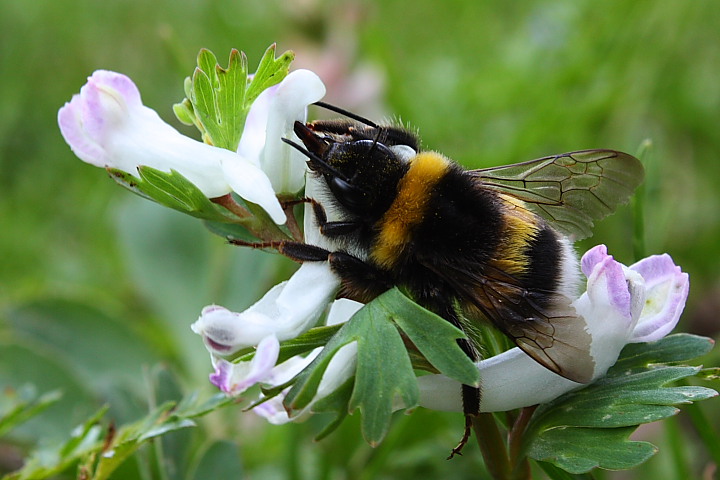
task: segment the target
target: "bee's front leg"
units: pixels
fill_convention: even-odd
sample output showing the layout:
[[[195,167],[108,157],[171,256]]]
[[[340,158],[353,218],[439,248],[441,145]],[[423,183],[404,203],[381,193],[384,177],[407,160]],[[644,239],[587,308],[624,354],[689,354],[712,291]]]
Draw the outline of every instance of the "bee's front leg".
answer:
[[[331,253],[329,250],[313,245],[288,240],[263,242],[248,242],[240,239],[228,238],[230,244],[260,249],[273,249],[284,256],[299,263],[317,261],[327,261]]]
[[[338,237],[353,233],[359,229],[361,225],[359,222],[349,221],[327,221],[327,215],[323,206],[315,200],[307,197],[304,201],[311,203],[316,219],[321,234],[331,238]]]

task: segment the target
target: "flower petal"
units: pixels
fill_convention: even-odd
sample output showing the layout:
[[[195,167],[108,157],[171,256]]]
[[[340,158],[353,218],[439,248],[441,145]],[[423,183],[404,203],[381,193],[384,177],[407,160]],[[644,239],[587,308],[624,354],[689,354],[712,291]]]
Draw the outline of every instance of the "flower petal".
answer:
[[[684,308],[689,291],[689,276],[673,263],[672,259],[668,254],[649,257],[638,262],[629,268],[639,273],[645,279],[646,299],[638,323],[632,333],[631,342],[646,342],[658,340],[668,334],[676,325]]]
[[[253,346],[269,335],[275,335],[280,341],[296,337],[313,326],[335,295],[341,283],[326,262],[309,262],[302,265],[298,271],[287,281],[275,286],[260,300],[242,313],[231,312],[223,307],[213,306],[205,307],[197,321],[191,327],[194,332],[203,336],[206,346],[210,351],[220,355],[229,355],[241,349]]]
[[[269,399],[252,409],[254,413],[266,419],[270,424],[277,425],[281,425],[290,422],[291,420],[288,414],[284,408],[283,402],[285,397],[282,393],[274,397]]]
[[[478,363],[482,381],[481,412],[504,411],[550,401],[564,393],[583,385],[564,378],[543,367],[517,347]],[[418,378],[420,393],[420,405],[427,408],[444,411],[462,411],[461,388],[459,383],[443,375],[427,375]]]
[[[590,249],[582,256],[581,263],[581,268],[584,275],[589,278],[597,264],[603,261],[608,257],[607,248],[605,245],[601,244]]]
[[[325,87],[317,75],[307,70],[298,70],[290,73],[280,84],[261,93],[253,104],[246,120],[246,126],[238,148],[238,153],[261,166],[262,170],[268,175],[276,192],[294,194],[301,190],[304,184],[305,167],[306,157],[283,142],[282,137],[299,141],[292,130],[295,121],[306,121],[306,106],[321,99],[325,94]]]
[[[287,219],[270,181],[267,175],[256,165],[239,155],[234,155],[225,159],[221,163],[222,170],[225,178],[234,192],[244,199],[261,206],[276,224],[284,224]]]
[[[263,382],[269,377],[276,364],[279,353],[279,341],[273,334],[262,340],[258,345],[253,359],[248,362],[231,363],[223,359],[215,359],[215,372],[209,376],[211,382],[225,393],[232,395],[237,395],[258,383]]]
[[[283,403],[287,390],[279,394],[275,397],[255,407],[253,411],[273,424],[280,424],[299,419],[304,418],[306,413],[312,410],[312,405],[317,401],[332,393],[354,374],[356,365],[357,351],[357,346],[355,342],[341,347],[330,361],[319,384],[316,394],[307,407],[299,412],[294,412],[291,418],[285,409]],[[281,385],[291,379],[312,362],[323,349],[318,347],[305,357],[292,357],[285,362],[275,367],[267,383],[274,386]],[[327,325],[334,325],[348,321],[363,305],[357,302],[346,299],[340,299],[333,302],[328,317]]]
[[[206,195],[211,198],[225,195],[231,191],[221,169],[221,163],[238,157],[234,153],[196,141],[181,134],[159,117],[156,112],[142,104],[139,91],[130,79],[124,75],[114,72],[99,70],[92,75],[81,89],[80,94],[76,95],[58,111],[58,121],[63,137],[80,159],[95,166],[116,168],[133,174],[138,166],[144,165],[167,172],[176,170],[199,188]]]

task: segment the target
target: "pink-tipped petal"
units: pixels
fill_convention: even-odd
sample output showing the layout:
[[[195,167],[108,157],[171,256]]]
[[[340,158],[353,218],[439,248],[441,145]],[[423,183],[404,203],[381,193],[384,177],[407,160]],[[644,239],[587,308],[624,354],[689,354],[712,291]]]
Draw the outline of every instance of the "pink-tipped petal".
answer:
[[[602,262],[608,257],[607,248],[605,245],[601,244],[590,249],[582,256],[581,263],[581,268],[584,275],[589,278],[597,264]]]
[[[231,386],[232,364],[224,360],[220,359],[215,362],[215,372],[209,375],[209,379],[212,384],[225,393],[230,393],[232,389]]]
[[[655,341],[667,335],[676,325],[684,308],[689,291],[689,276],[673,263],[672,258],[667,254],[648,257],[631,266],[630,269],[641,274],[645,280],[646,288],[646,300],[638,323],[633,332],[631,342],[646,342]]]
[[[58,122],[62,136],[77,156],[85,162],[99,167],[103,167],[107,164],[105,151],[100,145],[89,137],[83,128],[82,113],[83,106],[79,95],[74,95],[71,101],[62,106],[58,113]]]
[[[237,379],[234,386],[234,392],[239,393],[244,391],[258,383],[263,382],[271,375],[272,370],[275,366],[279,355],[279,341],[274,335],[270,335],[261,341],[258,345],[254,356],[250,363],[250,368],[246,375],[241,379]]]
[[[611,255],[604,258],[594,265],[592,272],[588,279],[588,294],[597,299],[601,296],[607,296],[603,300],[624,316],[629,321],[632,317],[632,303],[622,264],[615,261]]]

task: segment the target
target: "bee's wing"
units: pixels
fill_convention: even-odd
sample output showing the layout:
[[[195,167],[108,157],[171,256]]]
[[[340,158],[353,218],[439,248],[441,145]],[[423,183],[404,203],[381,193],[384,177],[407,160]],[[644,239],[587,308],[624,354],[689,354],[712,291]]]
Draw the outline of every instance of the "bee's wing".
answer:
[[[497,270],[489,269],[480,274],[481,269],[469,267],[425,264],[439,275],[458,292],[468,313],[473,317],[480,313],[504,333],[514,340],[517,346],[543,366],[564,377],[580,383],[592,381],[595,363],[590,353],[591,338],[584,319],[577,314],[569,299],[561,294],[520,287],[513,277]]]
[[[587,150],[546,157],[511,165],[468,171],[479,180],[479,186],[513,196],[527,203],[529,209],[548,220],[561,233],[579,239],[590,236],[593,220],[601,219],[614,211],[617,206],[626,202],[643,179],[644,169],[639,160],[628,154],[612,150]]]

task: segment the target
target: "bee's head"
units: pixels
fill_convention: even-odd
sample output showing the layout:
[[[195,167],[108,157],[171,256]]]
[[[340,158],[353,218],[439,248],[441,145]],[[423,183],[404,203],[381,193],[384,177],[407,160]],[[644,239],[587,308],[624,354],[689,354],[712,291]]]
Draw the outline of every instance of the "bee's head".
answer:
[[[352,214],[369,217],[373,219],[379,218],[389,207],[396,195],[398,183],[407,170],[407,161],[416,151],[405,145],[394,145],[388,146],[377,139],[382,138],[383,127],[371,127],[344,121],[342,122],[321,122],[306,124],[295,122],[294,131],[303,143],[306,149],[286,140],[290,144],[297,148],[308,157],[307,163],[311,170],[323,176],[329,189],[339,204]]]

